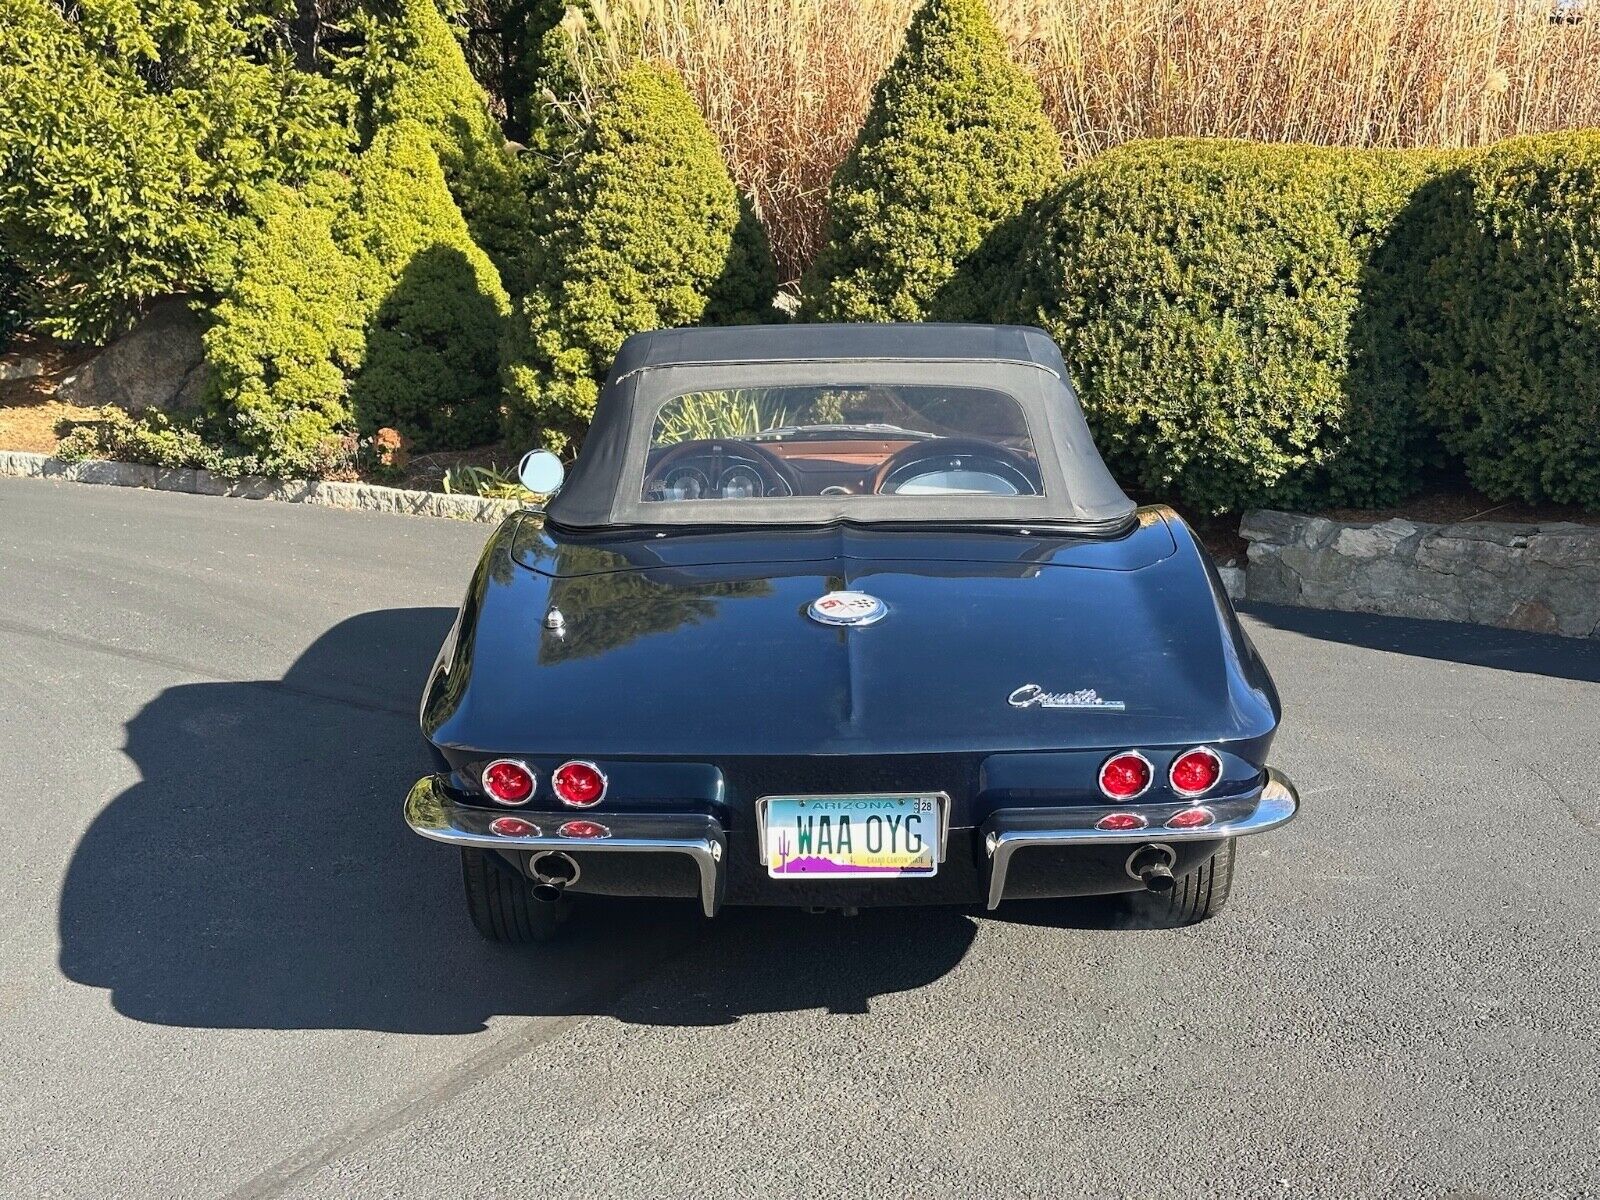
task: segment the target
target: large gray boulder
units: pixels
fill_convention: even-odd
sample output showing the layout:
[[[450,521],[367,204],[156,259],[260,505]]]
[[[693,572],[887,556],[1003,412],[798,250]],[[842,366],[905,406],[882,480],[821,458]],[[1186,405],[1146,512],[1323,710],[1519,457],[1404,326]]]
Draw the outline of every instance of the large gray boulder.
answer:
[[[156,303],[132,330],[112,342],[74,375],[64,380],[57,395],[61,400],[85,407],[113,405],[133,411],[190,407],[197,401],[207,373],[202,340],[203,323],[184,300],[173,298]]]

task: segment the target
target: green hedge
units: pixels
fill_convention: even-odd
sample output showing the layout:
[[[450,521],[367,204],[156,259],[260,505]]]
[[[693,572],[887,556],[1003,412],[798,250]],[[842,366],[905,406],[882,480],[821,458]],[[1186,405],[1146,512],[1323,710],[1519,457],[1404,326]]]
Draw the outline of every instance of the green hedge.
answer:
[[[1493,499],[1550,500],[1600,509],[1600,133],[1591,131],[1517,138],[1493,146],[1441,192],[1441,218],[1429,242],[1429,267],[1418,291],[1429,299],[1429,312],[1410,327],[1412,349],[1427,371],[1421,406],[1450,449],[1461,457],[1472,484]]]
[[[1212,513],[1250,507],[1389,506],[1431,482],[1435,468],[1461,469],[1488,496],[1600,505],[1600,132],[1519,138],[1479,152],[1379,151],[1199,140],[1132,143],[1082,163],[1036,211],[1001,316],[1042,325],[1064,346],[1104,455],[1128,487]]]
[[[654,65],[629,69],[600,102],[577,148],[560,164],[545,192],[532,259],[534,284],[512,321],[505,352],[509,431],[522,444],[538,443],[557,452],[575,449],[589,423],[602,379],[622,341],[633,332],[662,327],[771,319],[776,274],[765,236],[732,182],[716,141],[677,74]]]
[[[1217,141],[1177,140],[1128,144],[1077,167],[1037,214],[1009,316],[1042,325],[1063,345],[1104,455],[1126,485],[1147,494],[1175,497],[1200,510],[1218,512],[1260,504],[1392,503],[1415,488],[1430,447],[1415,414],[1419,375],[1399,335],[1405,308],[1422,284],[1415,258],[1393,250],[1435,211],[1429,184],[1460,159],[1432,152],[1380,152]]]
[[[912,19],[900,51],[879,84],[855,148],[838,169],[829,190],[829,238],[804,282],[803,314],[810,320],[862,321],[982,319],[989,271],[976,268],[975,254],[986,263],[1006,262],[1018,248],[1008,237],[1024,207],[1058,183],[1063,171],[1059,139],[1043,110],[1037,85],[1012,61],[983,0],[927,0]],[[999,249],[984,244],[993,238],[1006,243]]]

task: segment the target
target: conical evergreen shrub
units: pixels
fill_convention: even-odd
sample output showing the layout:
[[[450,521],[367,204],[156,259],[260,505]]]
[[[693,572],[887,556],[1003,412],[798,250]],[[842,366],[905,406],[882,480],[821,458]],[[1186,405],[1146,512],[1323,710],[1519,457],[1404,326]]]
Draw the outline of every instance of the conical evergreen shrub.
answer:
[[[367,133],[374,138],[384,127],[409,118],[426,128],[453,195],[476,242],[488,253],[509,290],[518,294],[526,284],[525,261],[529,232],[529,209],[518,169],[496,118],[490,113],[486,94],[472,76],[459,42],[433,0],[393,0],[392,14],[369,29],[368,63],[355,72],[366,99],[363,118]]]
[[[360,301],[360,265],[342,245],[339,226],[353,200],[353,190],[346,176],[330,171],[300,190],[274,184],[261,193],[252,232],[241,245],[233,278],[214,308],[212,325],[205,335],[206,357],[211,370],[205,399],[225,442],[258,459],[263,472],[287,476],[315,474],[328,462],[331,444],[350,428],[346,377],[359,366],[364,353],[366,316]]]
[[[380,130],[350,176],[328,173],[301,190],[276,187],[264,194],[254,233],[243,246],[234,278],[216,306],[205,347],[212,370],[207,403],[228,444],[257,459],[271,474],[317,474],[338,457],[337,440],[352,432],[394,427],[422,449],[464,447],[494,439],[499,429],[498,351],[510,305],[487,255],[474,243],[449,191],[425,127],[404,120]]]
[[[765,235],[733,183],[714,137],[678,76],[666,68],[641,64],[627,71],[600,101],[579,145],[551,178],[537,222],[545,233],[536,241],[531,258],[533,284],[512,321],[507,350],[508,427],[515,438],[560,452],[573,449],[587,428],[604,374],[623,340],[631,333],[661,327],[758,321],[767,317],[775,290],[775,270]]]
[[[448,188],[424,127],[406,120],[381,131],[363,156],[358,172],[357,242],[364,265],[361,308],[370,315],[363,366],[352,382],[350,400],[358,428],[365,434],[390,426],[411,439],[417,449],[465,448],[496,440],[500,424],[499,348],[510,304],[492,262],[474,242]]]
[[[829,238],[804,282],[803,314],[810,319],[848,321],[984,319],[990,282],[973,261],[986,240],[1009,235],[1025,206],[1046,193],[1063,175],[1059,140],[1042,109],[1038,87],[1011,60],[983,0],[929,0],[914,14],[901,49],[882,80],[854,150],[840,166],[829,191]]]

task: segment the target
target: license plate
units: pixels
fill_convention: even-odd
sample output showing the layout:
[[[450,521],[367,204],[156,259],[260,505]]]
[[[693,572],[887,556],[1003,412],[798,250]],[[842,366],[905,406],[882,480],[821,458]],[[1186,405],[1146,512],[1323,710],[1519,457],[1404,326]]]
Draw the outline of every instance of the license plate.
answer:
[[[763,851],[771,878],[931,877],[936,874],[941,855],[946,798],[941,794],[901,795],[863,794],[764,798],[760,803]]]

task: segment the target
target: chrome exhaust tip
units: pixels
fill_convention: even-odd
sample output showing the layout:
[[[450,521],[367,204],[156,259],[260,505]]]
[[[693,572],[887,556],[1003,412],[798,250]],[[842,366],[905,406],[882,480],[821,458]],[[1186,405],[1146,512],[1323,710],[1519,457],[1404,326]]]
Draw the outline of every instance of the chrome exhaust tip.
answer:
[[[552,903],[560,898],[565,888],[576,881],[580,876],[579,864],[569,855],[559,851],[546,851],[534,855],[529,861],[528,872],[534,882],[532,892],[535,898],[543,902]]]
[[[1176,881],[1171,869],[1176,860],[1176,853],[1169,845],[1153,843],[1138,848],[1126,859],[1125,870],[1129,877],[1138,881],[1150,892],[1160,894],[1171,892],[1175,888]]]

